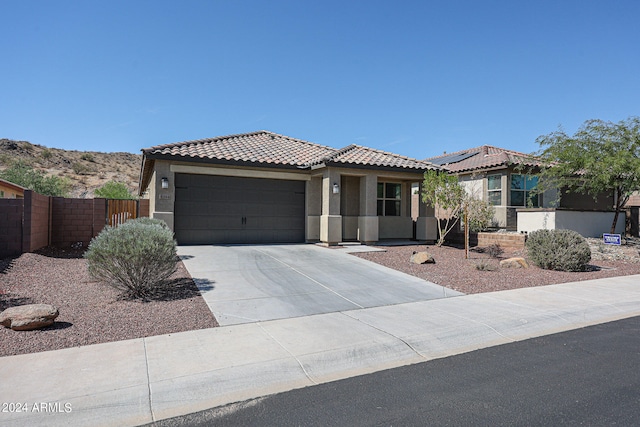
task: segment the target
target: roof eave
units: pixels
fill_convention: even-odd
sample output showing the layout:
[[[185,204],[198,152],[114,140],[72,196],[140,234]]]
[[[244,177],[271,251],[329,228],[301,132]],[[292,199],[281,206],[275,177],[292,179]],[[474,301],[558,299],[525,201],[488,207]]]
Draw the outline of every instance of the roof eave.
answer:
[[[371,165],[351,163],[346,163],[329,161],[323,163],[323,167],[326,166],[347,168],[358,169],[389,171],[404,172],[423,173],[428,170],[441,170],[436,167],[414,168],[406,167],[391,166],[375,165]]]

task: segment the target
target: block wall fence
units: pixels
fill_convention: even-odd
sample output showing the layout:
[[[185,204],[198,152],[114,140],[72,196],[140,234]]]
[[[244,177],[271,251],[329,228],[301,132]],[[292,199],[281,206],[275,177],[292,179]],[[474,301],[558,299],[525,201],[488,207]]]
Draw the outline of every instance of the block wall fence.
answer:
[[[107,222],[106,210],[108,199],[80,199],[44,196],[26,189],[23,199],[0,199],[0,258],[10,257],[37,250],[46,246],[67,247],[80,241],[85,247],[106,226]],[[138,216],[149,216],[149,201],[142,198],[139,202]]]

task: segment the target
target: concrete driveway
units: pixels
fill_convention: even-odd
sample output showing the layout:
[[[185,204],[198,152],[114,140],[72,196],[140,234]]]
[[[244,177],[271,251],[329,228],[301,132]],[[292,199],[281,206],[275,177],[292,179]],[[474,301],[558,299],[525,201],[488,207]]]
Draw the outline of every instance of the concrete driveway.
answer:
[[[310,244],[289,245],[179,246],[178,253],[201,292],[205,300],[221,326],[311,315],[443,298],[462,295],[455,291],[350,255],[341,249],[329,249]]]

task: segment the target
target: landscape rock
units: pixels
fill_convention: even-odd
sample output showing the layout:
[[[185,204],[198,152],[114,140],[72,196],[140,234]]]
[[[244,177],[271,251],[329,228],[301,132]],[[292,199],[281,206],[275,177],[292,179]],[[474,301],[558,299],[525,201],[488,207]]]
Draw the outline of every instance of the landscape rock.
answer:
[[[528,268],[529,266],[525,259],[521,257],[512,257],[514,258],[510,258],[500,261],[500,267],[503,268]]]
[[[427,252],[414,252],[410,258],[410,262],[416,264],[430,264],[435,263],[435,260],[431,254]]]
[[[31,304],[8,308],[0,313],[0,324],[15,331],[23,331],[37,329],[50,326],[58,316],[59,312],[57,308],[48,304]]]

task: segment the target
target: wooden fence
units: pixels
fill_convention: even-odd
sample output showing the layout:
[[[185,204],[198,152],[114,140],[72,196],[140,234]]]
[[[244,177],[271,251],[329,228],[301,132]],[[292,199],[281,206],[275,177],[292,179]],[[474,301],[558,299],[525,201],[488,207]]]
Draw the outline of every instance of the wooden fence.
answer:
[[[130,219],[138,218],[138,200],[129,200],[109,199],[107,202],[107,217],[108,225],[116,227]]]
[[[26,189],[23,199],[0,199],[0,259],[39,249],[48,245],[64,248],[81,241],[85,248],[89,243],[107,224],[116,226],[128,219],[149,216],[149,199],[131,200],[80,199],[44,196]]]

